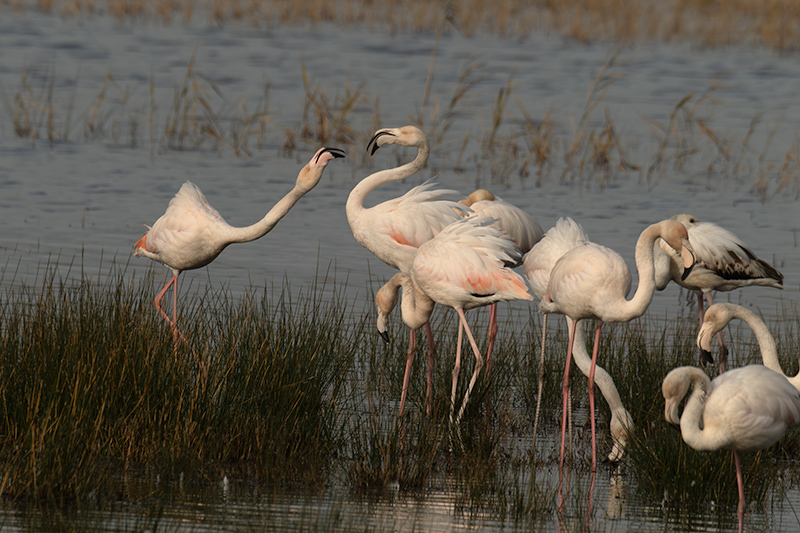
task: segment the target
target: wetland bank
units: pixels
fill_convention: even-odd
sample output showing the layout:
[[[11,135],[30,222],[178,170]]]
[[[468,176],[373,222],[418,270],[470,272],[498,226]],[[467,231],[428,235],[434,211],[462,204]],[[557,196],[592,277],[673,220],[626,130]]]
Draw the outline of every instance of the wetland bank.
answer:
[[[403,439],[396,421],[407,339],[398,316],[389,324],[393,342],[385,346],[375,331],[372,293],[393,273],[354,242],[344,215],[344,200],[357,179],[414,156],[407,150],[367,156],[365,145],[375,128],[418,123],[432,139],[434,151],[424,174],[375,192],[375,202],[400,194],[429,177],[465,193],[484,185],[532,214],[546,230],[562,215],[583,223],[592,239],[620,251],[630,263],[637,233],[653,222],[683,211],[729,228],[785,275],[785,291],[755,287],[717,296],[761,311],[777,340],[786,373],[797,372],[799,278],[796,141],[800,116],[793,80],[800,74],[791,46],[775,51],[769,43],[700,48],[691,38],[622,46],[602,35],[584,39],[534,32],[508,40],[483,27],[472,33],[359,21],[296,19],[256,26],[231,18],[211,25],[198,4],[188,22],[80,11],[70,16],[58,2],[49,14],[45,5],[1,6],[0,219],[3,273],[0,281],[2,528],[201,530],[207,529],[380,530],[713,530],[735,528],[736,489],[730,453],[694,453],[664,421],[660,382],[673,366],[697,363],[695,312],[676,286],[658,294],[646,316],[603,335],[602,357],[638,427],[629,455],[618,468],[600,466],[591,507],[585,380],[576,376],[567,513],[556,515],[558,399],[566,330],[550,325],[543,425],[531,450],[540,321],[532,305],[501,305],[502,321],[491,387],[480,379],[462,422],[465,449],[451,449],[447,421],[456,321],[442,308],[433,315],[439,346],[433,414],[424,415],[424,366],[415,365]],[[345,149],[348,153],[265,239],[227,249],[210,267],[182,274],[180,318],[193,349],[209,363],[204,377],[190,353],[173,354],[171,334],[151,304],[166,279],[162,267],[130,258],[130,248],[187,178],[195,182],[229,222],[241,226],[256,220],[289,188],[300,165],[322,144]],[[797,431],[766,452],[744,455],[750,530],[796,530]],[[735,365],[758,360],[750,329],[736,324],[730,334]],[[599,401],[601,455],[609,453],[608,408]],[[486,312],[469,313],[483,347]]]

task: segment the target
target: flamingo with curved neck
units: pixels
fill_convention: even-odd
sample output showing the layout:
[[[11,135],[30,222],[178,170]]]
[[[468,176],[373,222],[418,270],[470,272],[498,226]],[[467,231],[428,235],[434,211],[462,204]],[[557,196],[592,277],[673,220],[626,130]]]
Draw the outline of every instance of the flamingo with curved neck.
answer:
[[[733,450],[736,465],[739,500],[737,511],[739,522],[739,533],[743,530],[745,499],[739,451],[755,451],[770,447],[778,441],[788,428],[800,425],[800,394],[788,381],[785,376],[762,365],[750,365],[723,373],[712,381],[701,369],[693,367],[679,367],[668,373],[662,384],[662,391],[665,401],[665,419],[674,425],[679,425],[683,440],[692,448],[699,451],[710,451],[722,449]],[[678,415],[679,406],[691,387],[692,391],[681,415]]]
[[[728,303],[719,303],[711,306],[706,310],[703,324],[697,336],[697,345],[704,353],[709,351],[711,342],[714,336],[719,332],[733,319],[740,319],[747,323],[754,332],[759,345],[764,366],[784,375],[794,388],[800,391],[800,372],[794,376],[786,376],[780,364],[775,340],[763,320],[754,313],[739,305]]]
[[[430,146],[425,133],[414,125],[398,128],[386,128],[377,130],[366,146],[372,156],[380,146],[392,144],[419,149],[413,160],[398,167],[378,171],[360,181],[350,192],[346,205],[346,214],[355,239],[387,265],[404,272],[410,268],[419,247],[434,237],[449,224],[461,219],[463,214],[471,213],[470,209],[454,200],[446,199],[459,193],[453,190],[432,190],[435,184],[429,181],[410,190],[403,196],[366,208],[364,202],[367,196],[380,185],[407,178],[425,167],[430,153]],[[432,394],[433,364],[435,349],[432,330],[427,322],[425,326],[428,343],[428,353],[427,396],[429,413]],[[408,383],[412,359],[408,359],[404,383]],[[415,338],[410,343],[417,346],[414,329],[409,334]],[[404,404],[401,400],[399,416],[403,416]]]
[[[631,300],[626,299],[631,287],[631,274],[623,258],[616,252],[603,246],[589,242],[571,249],[558,260],[552,270],[545,298],[540,302],[539,309],[541,313],[561,313],[576,321],[593,318],[597,321],[589,379],[589,393],[592,436],[592,469],[596,470],[596,442],[594,402],[595,369],[599,345],[600,330],[603,322],[627,322],[642,315],[651,303],[655,289],[655,274],[653,246],[657,238],[662,238],[682,256],[687,276],[694,262],[694,256],[686,228],[676,221],[666,220],[649,226],[641,233],[635,248],[635,260],[640,282]],[[573,351],[574,335],[571,336],[562,388],[566,399],[569,381],[569,363]],[[565,429],[562,424],[562,448]]]

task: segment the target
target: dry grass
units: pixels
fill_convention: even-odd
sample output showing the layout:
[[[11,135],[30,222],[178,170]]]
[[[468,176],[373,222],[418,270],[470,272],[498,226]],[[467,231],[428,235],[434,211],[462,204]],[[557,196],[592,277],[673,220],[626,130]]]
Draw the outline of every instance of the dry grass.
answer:
[[[540,0],[533,2],[518,0],[489,1],[485,0],[444,0],[437,2],[422,0],[391,1],[387,0],[277,0],[271,1],[241,0],[0,0],[16,12],[32,9],[65,17],[88,17],[106,15],[121,20],[150,19],[167,24],[201,19],[209,24],[243,23],[258,26],[271,26],[290,23],[311,23],[332,22],[343,25],[358,24],[387,28],[392,32],[456,31],[468,35],[486,31],[509,38],[524,39],[533,31],[551,31],[582,42],[601,39],[619,42],[637,42],[657,40],[674,42],[687,41],[697,46],[760,45],[783,51],[800,49],[800,4],[791,0],[645,0],[638,2],[622,0]]]

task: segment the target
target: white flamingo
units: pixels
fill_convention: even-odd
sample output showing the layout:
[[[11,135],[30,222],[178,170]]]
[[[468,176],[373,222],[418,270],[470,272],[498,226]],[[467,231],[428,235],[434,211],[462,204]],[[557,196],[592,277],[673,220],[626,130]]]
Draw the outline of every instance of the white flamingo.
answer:
[[[458,425],[484,362],[464,315],[465,310],[507,300],[532,300],[524,279],[504,264],[519,259],[512,243],[497,229],[490,226],[494,219],[484,217],[471,217],[453,223],[428,242],[421,246],[409,270],[395,275],[382,290],[381,299],[384,303],[383,309],[390,311],[398,301],[398,289],[403,288],[401,308],[404,321],[411,327],[418,327],[427,322],[434,303],[454,308],[459,316],[458,340],[451,392],[450,422]],[[475,367],[458,414],[454,417],[457,382],[461,365],[462,329],[465,330],[476,359]],[[379,320],[379,328],[386,322]],[[409,351],[409,357],[413,359],[413,352]]]
[[[352,189],[346,204],[346,214],[355,240],[388,265],[405,273],[409,269],[419,247],[431,239],[450,223],[460,219],[462,214],[471,211],[456,201],[446,199],[457,194],[455,190],[432,190],[435,184],[429,181],[412,189],[402,196],[368,208],[363,207],[368,194],[381,185],[389,182],[403,179],[416,173],[426,165],[430,152],[428,140],[424,133],[414,125],[400,128],[385,128],[376,131],[366,147],[371,155],[380,147],[387,144],[418,148],[416,159],[398,167],[379,171],[363,179]],[[432,388],[433,359],[435,351],[430,325],[425,323],[428,341],[427,407],[430,412]],[[404,399],[410,377],[411,359],[407,359],[403,388]],[[410,344],[416,345],[416,334],[413,328],[410,332]],[[405,402],[401,400],[399,416],[403,414]]]
[[[334,148],[320,148],[299,173],[294,188],[279,201],[258,223],[245,227],[233,227],[210,205],[198,187],[189,181],[185,182],[169,204],[166,211],[134,245],[134,256],[143,256],[161,263],[172,270],[173,275],[154,300],[155,307],[172,328],[176,343],[180,333],[177,327],[177,281],[181,272],[206,266],[214,260],[229,244],[249,242],[264,236],[278,223],[301,198],[318,184],[325,168],[331,159],[345,157],[344,151]],[[169,287],[173,287],[173,317],[169,317],[160,304]]]
[[[473,210],[476,215],[493,217],[498,220],[493,225],[499,229],[514,243],[522,258],[543,237],[543,230],[536,220],[523,210],[497,197],[486,189],[477,189],[460,202]],[[497,322],[497,304],[493,304],[489,307],[490,315],[486,361],[486,372],[487,380],[491,373],[493,350],[498,329]],[[512,267],[520,266],[521,260]]]
[[[683,440],[692,448],[699,451],[710,451],[722,449],[733,450],[736,465],[739,500],[737,512],[739,520],[739,532],[743,532],[743,520],[745,509],[745,499],[739,451],[755,451],[770,447],[780,439],[787,429],[800,424],[800,394],[788,381],[785,376],[762,365],[750,365],[723,373],[711,381],[701,369],[693,367],[679,367],[668,373],[662,384],[662,392],[665,399],[665,418],[669,422],[680,427]],[[679,406],[691,387],[692,391],[681,416],[678,415]]]
[[[694,259],[686,228],[678,222],[668,220],[651,225],[642,232],[636,244],[635,257],[639,280],[638,286],[632,300],[626,299],[631,287],[631,274],[623,258],[616,252],[603,246],[590,242],[574,248],[562,256],[556,263],[551,272],[549,284],[544,298],[539,305],[540,312],[565,314],[574,321],[593,319],[597,321],[589,379],[590,414],[592,434],[592,469],[596,470],[596,450],[594,396],[595,368],[599,346],[600,329],[603,322],[627,322],[644,314],[652,300],[655,288],[653,257],[653,246],[656,239],[661,237],[673,248],[679,250],[687,272],[691,269]],[[574,333],[570,341],[562,389],[566,398],[568,387],[570,359],[573,353]],[[564,435],[565,429],[562,425],[561,465],[563,460]]]
[[[685,279],[681,279],[682,266],[676,253],[660,239],[655,247],[656,281],[657,290],[662,290],[672,281],[685,288],[695,292],[697,297],[700,328],[704,320],[704,308],[703,295],[708,301],[709,305],[713,305],[712,291],[729,291],[748,286],[764,286],[782,289],[783,275],[769,264],[755,256],[739,238],[729,231],[713,223],[700,221],[692,215],[680,214],[670,218],[686,226],[689,233],[689,238],[696,255],[696,265]],[[720,371],[724,371],[727,361],[727,348],[720,332],[719,334],[721,351],[720,362]],[[706,362],[713,362],[709,352],[706,356]]]
[[[710,306],[705,313],[705,319],[697,337],[697,344],[704,353],[709,351],[712,338],[728,324],[734,318],[743,320],[750,326],[754,333],[758,342],[764,366],[785,375],[780,363],[775,340],[763,320],[754,313],[742,306],[730,303],[718,303]],[[794,376],[786,376],[788,381],[800,392],[800,372]]]

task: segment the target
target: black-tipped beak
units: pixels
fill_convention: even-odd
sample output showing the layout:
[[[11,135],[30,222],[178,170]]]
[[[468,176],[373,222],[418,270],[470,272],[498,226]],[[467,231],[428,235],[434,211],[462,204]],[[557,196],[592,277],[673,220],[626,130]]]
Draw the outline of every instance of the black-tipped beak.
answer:
[[[379,331],[379,334],[386,344],[389,344],[390,341],[388,333],[385,331]]]
[[[377,143],[377,139],[384,135],[393,135],[392,133],[385,131],[379,131],[373,136],[369,142],[367,148],[368,153],[369,152],[370,156],[374,155],[375,151],[380,147]]]
[[[706,350],[702,349],[701,350],[701,357],[703,361],[704,364],[712,364],[714,363],[714,359],[710,352]]]
[[[324,153],[329,153],[335,158],[346,158],[345,153],[343,150],[336,148],[330,148],[326,147],[317,155],[316,162],[318,162],[320,156]]]
[[[681,280],[684,281],[688,277],[692,270],[694,266],[693,264],[691,267],[685,268],[681,277]]]

